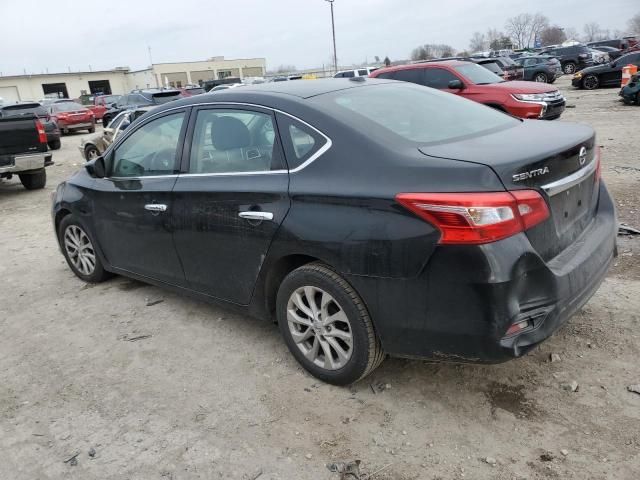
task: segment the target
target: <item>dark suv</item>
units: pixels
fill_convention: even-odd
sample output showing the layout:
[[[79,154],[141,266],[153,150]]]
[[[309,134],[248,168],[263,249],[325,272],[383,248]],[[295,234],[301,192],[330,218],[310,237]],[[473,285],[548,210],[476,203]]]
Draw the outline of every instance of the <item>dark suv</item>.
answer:
[[[550,47],[545,49],[540,53],[558,58],[561,64],[562,70],[565,74],[572,74],[589,66],[593,65],[592,55],[591,54],[588,47],[584,45],[574,45],[566,47],[561,46],[555,47]]]
[[[139,107],[159,105],[178,99],[183,98],[181,91],[172,89],[149,89],[145,90],[134,90],[128,94],[122,95],[114,106],[105,112],[103,119],[103,125],[107,126],[110,121],[122,111],[134,109]]]
[[[516,63],[524,68],[524,76],[523,80],[528,81],[532,81],[548,83],[553,83],[562,72],[561,67],[561,63],[555,57],[543,56],[528,56],[515,59]]]

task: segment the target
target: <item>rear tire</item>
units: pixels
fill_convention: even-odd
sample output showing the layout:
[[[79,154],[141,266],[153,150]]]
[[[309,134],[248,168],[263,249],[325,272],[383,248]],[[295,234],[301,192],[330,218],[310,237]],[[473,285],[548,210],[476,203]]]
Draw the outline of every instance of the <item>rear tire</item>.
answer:
[[[83,226],[73,214],[69,214],[62,219],[58,227],[58,242],[65,258],[72,272],[79,278],[86,282],[93,283],[99,283],[109,278],[114,275],[105,270],[101,261],[94,247],[95,243]]]
[[[28,190],[35,190],[44,188],[46,184],[46,171],[43,167],[43,169],[35,173],[31,173],[19,174],[19,178],[23,186]]]
[[[597,76],[593,74],[587,74],[582,80],[582,85],[584,89],[589,90],[593,90],[598,88],[599,86],[599,80]]]
[[[568,62],[563,65],[563,72],[566,74],[572,74],[576,72],[576,64],[573,62]]]
[[[61,148],[61,140],[59,139],[57,139],[52,141],[48,144],[50,149],[53,150],[57,150]]]
[[[325,382],[336,385],[348,385],[365,377],[378,367],[384,358],[383,350],[363,301],[347,281],[326,265],[319,263],[311,263],[294,270],[284,279],[279,288],[277,296],[277,317],[280,330],[291,353],[302,366],[312,375]]]

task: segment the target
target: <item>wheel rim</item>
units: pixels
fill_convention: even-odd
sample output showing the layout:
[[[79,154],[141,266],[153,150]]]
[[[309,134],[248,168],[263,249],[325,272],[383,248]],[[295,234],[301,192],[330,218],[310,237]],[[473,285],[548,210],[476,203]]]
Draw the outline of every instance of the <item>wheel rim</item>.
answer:
[[[538,82],[546,82],[546,76],[543,74],[538,74],[537,76],[536,74],[535,81]]]
[[[317,287],[305,286],[294,291],[288,300],[287,313],[288,328],[295,343],[306,359],[319,367],[329,370],[337,370],[344,367],[351,358],[353,351],[353,336],[350,323],[343,309],[329,293]]]
[[[575,69],[575,66],[572,64],[567,64],[565,67],[565,73],[569,74],[574,73]]]
[[[591,75],[588,75],[584,80],[584,84],[585,88],[590,89],[592,89],[597,88],[598,84],[598,80],[595,76]]]
[[[64,242],[65,250],[72,264],[78,271],[84,275],[90,275],[94,272],[96,263],[95,251],[90,240],[84,231],[78,225],[71,225],[66,228],[64,235]]]
[[[93,148],[87,150],[87,158],[88,160],[92,160],[98,157],[99,155],[97,149]]]

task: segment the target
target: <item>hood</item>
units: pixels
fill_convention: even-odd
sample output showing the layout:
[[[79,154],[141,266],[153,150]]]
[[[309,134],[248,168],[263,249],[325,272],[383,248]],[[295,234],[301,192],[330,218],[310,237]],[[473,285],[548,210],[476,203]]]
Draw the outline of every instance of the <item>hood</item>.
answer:
[[[588,67],[581,70],[576,73],[580,73],[583,75],[591,73],[599,74],[601,73],[612,72],[617,71],[622,69],[622,65],[618,66],[612,67],[607,63],[602,64]]]
[[[539,82],[521,81],[508,81],[499,83],[484,85],[475,85],[478,87],[489,88],[493,90],[501,90],[507,93],[548,93],[557,91],[557,88],[551,85]]]

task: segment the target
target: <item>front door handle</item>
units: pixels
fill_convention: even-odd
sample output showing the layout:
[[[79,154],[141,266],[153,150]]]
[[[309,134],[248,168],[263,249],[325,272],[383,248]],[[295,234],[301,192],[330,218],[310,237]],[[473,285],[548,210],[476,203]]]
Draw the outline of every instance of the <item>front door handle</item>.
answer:
[[[156,213],[165,212],[167,209],[167,205],[163,204],[157,204],[153,203],[155,204],[146,204],[144,208],[149,211]]]
[[[244,219],[258,221],[269,220],[273,220],[273,213],[269,212],[255,211],[244,211],[239,213],[239,217]]]

